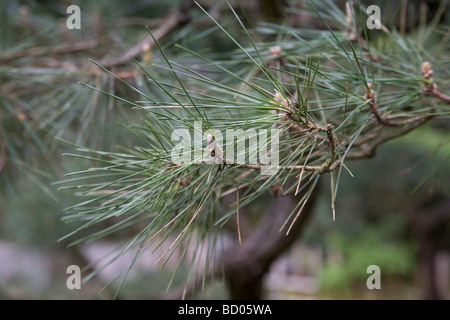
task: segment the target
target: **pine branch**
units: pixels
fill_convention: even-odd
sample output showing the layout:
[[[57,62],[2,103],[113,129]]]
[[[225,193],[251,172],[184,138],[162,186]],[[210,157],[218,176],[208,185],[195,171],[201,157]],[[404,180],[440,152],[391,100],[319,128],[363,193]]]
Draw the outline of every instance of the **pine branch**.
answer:
[[[7,55],[0,58],[0,65],[9,63],[14,60],[24,57],[29,56],[34,56],[47,54],[50,55],[63,54],[80,52],[96,48],[98,45],[98,40],[90,40],[88,41],[82,41],[71,43],[71,44],[54,47],[33,47],[13,52]]]
[[[95,240],[141,221],[144,226],[129,243],[142,249],[157,239],[166,240],[174,233],[178,233],[161,259],[169,258],[182,241],[197,233],[206,238],[232,217],[264,192],[271,192],[278,204],[278,196],[287,195],[290,210],[274,210],[263,217],[260,226],[247,238],[243,236],[242,246],[234,246],[225,257],[225,274],[231,284],[234,277],[257,279],[283,247],[296,233],[301,217],[316,195],[313,189],[321,174],[331,173],[332,207],[334,220],[334,200],[337,190],[339,175],[335,176],[333,171],[345,167],[344,161],[373,157],[379,145],[413,131],[439,114],[443,104],[429,103],[418,94],[418,75],[411,61],[418,61],[414,54],[425,50],[407,41],[398,46],[399,55],[393,57],[369,47],[369,40],[356,37],[354,42],[347,42],[349,35],[344,32],[308,30],[293,30],[280,25],[277,34],[293,35],[292,39],[284,36],[282,43],[256,43],[254,35],[248,31],[236,11],[230,8],[244,34],[244,39],[235,37],[211,14],[202,9],[237,49],[221,60],[210,59],[179,46],[194,58],[196,62],[186,66],[168,57],[157,42],[183,22],[184,14],[181,9],[171,13],[151,35],[118,56],[105,60],[98,65],[110,76],[141,96],[139,101],[123,99],[111,91],[96,90],[131,105],[145,114],[145,122],[140,126],[132,127],[144,142],[142,147],[117,153],[80,148],[80,158],[100,162],[102,166],[74,173],[72,187],[89,199],[68,208],[68,219],[85,223],[67,237],[116,215],[130,220],[125,224],[121,221],[106,229],[75,241]],[[206,151],[211,157],[224,152],[213,147],[214,137],[203,130],[254,130],[280,128],[280,161],[276,166],[250,163],[241,160],[217,165],[206,164],[206,154],[179,164],[172,159],[170,150],[176,142],[173,133],[179,128],[207,138],[198,145],[189,145],[187,149]],[[154,45],[160,48],[165,64],[159,68],[169,76],[159,78],[134,60],[149,82],[135,87],[107,69],[127,62]],[[422,65],[423,96],[432,96],[448,104],[448,96],[440,92],[431,77],[431,66]],[[242,194],[229,212],[218,210],[218,201],[226,195],[240,190]],[[176,293],[184,296],[201,283],[195,281]],[[270,169],[277,171],[271,176],[263,176],[255,170]],[[249,144],[242,152],[246,155],[259,146]],[[369,80],[385,91],[376,95]],[[286,234],[273,227],[274,222],[289,230]],[[201,281],[219,274],[219,269],[214,269]],[[96,183],[82,183],[83,179],[90,179],[94,173]],[[396,33],[387,33],[389,39],[398,41]],[[416,106],[420,107],[411,112],[404,106]],[[375,55],[381,58],[383,65],[374,60]],[[259,271],[251,274],[256,265]],[[357,28],[346,31],[358,32]]]
[[[102,61],[99,63],[105,68],[112,68],[110,67],[121,65],[130,62],[134,58],[146,51],[150,50],[151,46],[155,45],[155,39],[157,41],[167,35],[182,23],[184,23],[186,19],[186,10],[194,3],[190,1],[184,1],[184,3],[177,9],[170,12],[162,21],[158,28],[153,32],[153,36],[148,36],[143,39],[125,52],[118,56],[109,58]]]
[[[1,141],[0,144],[0,173],[2,172],[5,167],[7,163],[6,143],[3,141]],[[0,119],[1,121],[1,117]]]
[[[209,270],[207,274],[187,284],[171,290],[168,293],[161,296],[162,299],[184,299],[201,287],[205,280],[209,280],[216,277],[225,276],[231,289],[231,299],[238,299],[240,295],[244,294],[242,285],[244,286],[255,294],[254,299],[260,299],[262,292],[258,285],[258,281],[267,271],[273,261],[290,246],[293,242],[297,240],[305,225],[305,221],[311,217],[315,202],[319,193],[320,185],[317,185],[308,203],[303,209],[301,219],[295,222],[294,226],[290,231],[288,235],[279,231],[286,219],[289,219],[289,213],[296,208],[298,202],[305,195],[301,193],[295,196],[292,194],[274,199],[273,204],[256,226],[252,228],[250,233],[244,236],[242,244],[235,240],[230,248],[225,251],[224,255],[221,259],[224,263],[217,263],[215,268]],[[256,286],[251,289],[252,284]]]
[[[375,140],[375,142],[371,144],[362,144],[360,147],[361,151],[355,151],[351,152],[347,155],[346,159],[351,160],[355,160],[359,159],[370,158],[374,156],[377,148],[382,144],[390,140],[397,138],[406,134],[410,132],[424,124],[434,117],[431,116],[425,116],[417,120],[409,126],[403,129],[384,136],[382,136]]]
[[[435,71],[431,68],[431,64],[428,62],[424,62],[422,65],[422,77],[428,81],[424,84],[424,94],[436,97],[446,103],[450,103],[450,96],[447,95],[439,91],[432,77]]]
[[[434,96],[446,103],[450,103],[450,96],[445,94],[441,92],[436,88],[434,87],[430,92],[426,92],[427,96],[428,95]]]

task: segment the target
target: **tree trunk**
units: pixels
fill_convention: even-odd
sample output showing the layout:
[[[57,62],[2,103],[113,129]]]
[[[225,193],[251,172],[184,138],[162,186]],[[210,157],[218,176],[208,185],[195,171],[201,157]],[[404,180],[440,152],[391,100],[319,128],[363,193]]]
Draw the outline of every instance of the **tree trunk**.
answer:
[[[419,282],[421,289],[421,298],[429,300],[439,300],[443,298],[442,294],[439,290],[438,281],[436,271],[436,256],[439,237],[445,225],[450,219],[450,200],[446,200],[416,211],[412,218],[412,222],[415,234],[419,242],[418,267],[418,272]]]
[[[435,245],[433,239],[424,238],[420,240],[419,259],[419,281],[421,289],[421,298],[427,300],[441,300],[442,298],[440,293],[438,289],[435,268],[435,252],[436,254]]]
[[[224,261],[225,276],[229,291],[230,299],[249,300],[257,300],[264,297],[263,278],[273,262],[288,248],[298,239],[300,232],[304,226],[306,221],[311,214],[318,191],[318,184],[315,191],[312,194],[299,217],[293,226],[288,235],[286,235],[286,228],[279,232],[281,227],[287,219],[298,203],[303,195],[300,192],[297,196],[291,195],[283,197],[274,198],[273,204],[269,212],[266,213],[251,234],[250,234],[243,240],[240,246],[238,242],[225,252]]]

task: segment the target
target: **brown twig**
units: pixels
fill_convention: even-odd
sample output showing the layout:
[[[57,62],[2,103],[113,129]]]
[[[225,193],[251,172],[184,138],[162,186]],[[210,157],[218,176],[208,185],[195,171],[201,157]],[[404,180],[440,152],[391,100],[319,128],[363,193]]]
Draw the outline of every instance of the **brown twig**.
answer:
[[[89,41],[84,41],[73,43],[72,44],[58,47],[52,49],[48,47],[35,47],[29,48],[14,52],[1,58],[0,59],[0,64],[5,64],[13,60],[21,58],[27,56],[39,55],[48,54],[50,55],[55,54],[63,54],[70,53],[92,49],[98,46],[98,41],[94,40]]]
[[[375,97],[375,93],[372,89],[372,84],[368,82],[368,89],[366,89],[365,99],[369,101],[369,105],[372,112],[376,118],[379,124],[383,126],[390,126],[394,127],[397,126],[401,126],[419,121],[424,120],[427,116],[423,115],[401,120],[393,120],[383,115],[379,112]],[[428,94],[436,94],[434,85],[432,90],[431,88]],[[449,99],[449,103],[450,101],[450,97],[446,97]]]
[[[335,137],[333,133],[333,125],[329,124],[328,123],[326,130],[327,135],[330,146],[330,151],[331,153],[329,161],[326,163],[320,173],[329,172],[330,168],[333,164],[335,162],[336,156],[336,141]]]
[[[365,143],[359,143],[358,145],[360,149],[359,151],[355,151],[348,153],[345,159],[348,160],[354,160],[374,157],[377,147],[390,140],[406,134],[419,127],[434,117],[432,116],[423,116],[407,127],[379,138],[369,145],[368,142],[375,139],[375,135],[370,137]],[[297,165],[293,166],[272,166],[278,169],[283,168],[290,170],[295,170],[310,171],[321,174],[335,170],[342,162],[342,160],[336,157],[336,143],[333,137],[332,130],[332,126],[328,131],[328,137],[330,141],[331,149],[331,155],[329,160],[325,164],[318,166]],[[255,169],[262,169],[266,167],[269,168],[270,166],[264,166],[256,164],[243,164],[240,168]]]
[[[163,19],[163,23],[153,32],[153,37],[150,35],[146,37],[139,42],[128,50],[118,56],[109,58],[104,60],[100,63],[103,67],[108,68],[124,64],[130,61],[131,58],[135,58],[140,54],[146,49],[150,48],[154,43],[162,38],[168,34],[174,29],[181,23],[185,20],[186,15],[185,13],[187,5],[183,5],[180,9],[172,11],[167,17]]]
[[[280,169],[295,170],[300,170],[311,171],[315,172],[319,171],[324,167],[322,166],[315,166],[301,165],[297,165],[279,166],[281,165],[273,166],[269,165],[251,164],[245,164],[235,163],[234,165],[244,169],[249,169],[256,170],[272,168]]]
[[[6,145],[4,141],[1,141],[0,144],[0,153],[1,151],[0,158],[0,171],[1,173],[6,166],[7,161],[6,158]]]
[[[382,125],[386,125],[387,120],[385,116],[382,116],[378,109],[378,108],[375,97],[376,96],[375,92],[372,88],[372,84],[367,82],[367,86],[364,98],[369,102],[369,106],[371,111],[377,119],[378,123]]]
[[[434,96],[443,101],[443,102],[450,103],[450,96],[447,95],[441,92],[435,87],[430,91],[425,92],[425,94],[429,95]]]
[[[378,146],[388,141],[406,134],[419,127],[434,117],[431,116],[424,116],[408,127],[381,137],[374,142],[372,145],[364,144],[360,146],[361,150],[359,151],[350,152],[346,157],[347,160],[353,160],[358,159],[369,158],[373,157]]]
[[[353,143],[352,147],[358,147],[368,142],[373,140],[377,137],[378,137],[384,126],[379,124],[373,129],[373,131],[363,136],[358,139]]]
[[[431,64],[427,61],[426,61],[422,63],[421,69],[422,77],[427,80],[429,82],[424,84],[424,94],[434,96],[447,103],[450,103],[450,96],[447,95],[439,91],[432,77],[435,71],[431,68]]]

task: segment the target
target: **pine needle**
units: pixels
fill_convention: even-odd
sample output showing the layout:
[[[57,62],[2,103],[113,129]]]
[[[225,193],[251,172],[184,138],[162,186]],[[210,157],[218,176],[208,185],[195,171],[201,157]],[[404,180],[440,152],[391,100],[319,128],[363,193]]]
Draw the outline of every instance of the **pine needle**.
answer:
[[[239,210],[239,187],[237,184],[236,197],[236,207],[237,225],[238,237],[239,245],[241,245],[241,234],[240,227]]]

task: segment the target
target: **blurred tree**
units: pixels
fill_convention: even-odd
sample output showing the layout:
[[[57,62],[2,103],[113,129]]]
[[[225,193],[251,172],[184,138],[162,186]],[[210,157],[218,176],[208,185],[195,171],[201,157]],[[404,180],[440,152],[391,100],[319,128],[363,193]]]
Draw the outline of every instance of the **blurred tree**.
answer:
[[[181,297],[211,279],[224,274],[232,298],[263,298],[262,279],[273,261],[297,239],[304,223],[312,213],[320,186],[330,185],[330,219],[336,219],[335,203],[341,179],[350,170],[348,162],[372,157],[379,146],[409,133],[436,118],[448,117],[450,97],[445,94],[448,83],[448,27],[439,25],[446,2],[437,9],[439,15],[428,24],[422,22],[412,35],[401,34],[388,25],[381,30],[366,30],[366,9],[357,2],[347,4],[324,0],[288,8],[284,2],[267,1],[219,3],[183,1],[80,2],[83,12],[83,30],[93,31],[74,33],[59,27],[65,18],[65,2],[8,1],[2,8],[0,78],[2,82],[0,164],[2,185],[11,186],[17,173],[26,167],[42,176],[46,161],[56,177],[61,177],[61,171],[71,172],[65,181],[58,183],[78,197],[66,211],[65,221],[77,224],[61,241],[77,236],[73,244],[110,237],[114,234],[125,241],[117,256],[131,249],[137,250],[136,258],[153,243],[158,246],[169,240],[168,251],[159,259],[166,262],[178,248],[186,258],[188,244],[205,248],[206,265],[200,273],[194,257],[184,288],[169,296]],[[222,154],[213,144],[219,138],[204,132],[208,130],[250,130],[250,139],[263,130],[279,129],[279,160],[272,175],[263,174],[264,165],[237,161],[225,164],[210,165],[201,160]],[[172,134],[181,128],[200,138],[191,147],[199,157],[180,163],[173,162],[171,149],[180,142]],[[66,168],[60,169],[58,153],[72,149],[68,145],[52,143],[54,136],[73,142],[77,148]],[[249,30],[247,8],[253,5],[262,11],[261,23]],[[298,14],[309,18],[293,26],[275,22],[293,20]],[[258,146],[248,144],[243,153],[248,157]],[[434,227],[430,227],[423,244],[430,242]],[[42,189],[52,194],[47,184],[36,178]],[[258,203],[268,204],[263,208],[251,210]],[[149,25],[147,34],[141,24]]]

